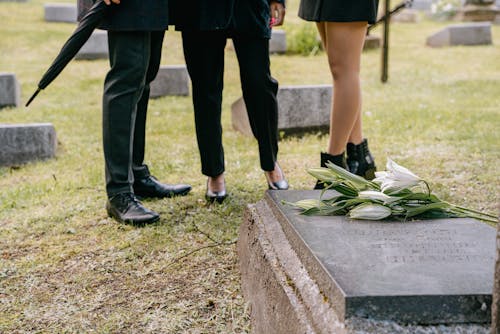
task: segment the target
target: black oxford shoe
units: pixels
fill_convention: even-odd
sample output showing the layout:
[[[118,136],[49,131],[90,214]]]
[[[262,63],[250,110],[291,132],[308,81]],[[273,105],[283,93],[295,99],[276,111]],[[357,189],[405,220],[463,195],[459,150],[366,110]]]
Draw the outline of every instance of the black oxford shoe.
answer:
[[[161,183],[153,176],[149,176],[142,179],[135,180],[133,187],[135,195],[142,198],[168,198],[176,196],[183,196],[188,194],[191,190],[191,186],[186,184],[165,184]]]
[[[129,224],[137,226],[143,226],[147,224],[153,223],[159,220],[159,214],[144,207],[132,193],[123,193],[116,195],[109,199],[106,205],[106,209],[109,216],[121,223]]]

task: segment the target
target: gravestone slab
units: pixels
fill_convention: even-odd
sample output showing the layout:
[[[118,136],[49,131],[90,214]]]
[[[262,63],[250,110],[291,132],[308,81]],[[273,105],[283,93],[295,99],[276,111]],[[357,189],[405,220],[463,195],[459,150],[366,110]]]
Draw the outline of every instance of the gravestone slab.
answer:
[[[367,35],[365,38],[364,47],[363,45],[363,50],[367,50],[376,49],[380,48],[381,44],[382,44],[381,39],[379,36],[371,35]]]
[[[97,30],[92,33],[90,37],[87,41],[78,52],[75,57],[75,59],[84,60],[107,59],[109,53],[107,32],[105,31]]]
[[[4,124],[0,124],[0,166],[17,166],[31,161],[51,158],[55,156],[57,143],[55,130],[52,124],[48,123],[36,123],[32,124],[20,124],[14,125]]]
[[[498,224],[497,227],[496,252],[496,260],[494,282],[493,300],[492,307],[492,333],[500,333],[500,224]]]
[[[418,23],[419,21],[419,15],[417,10],[415,9],[411,9],[407,8],[398,12],[392,16],[391,17],[391,22],[406,23]]]
[[[286,37],[286,33],[284,30],[274,29],[272,31],[271,37],[269,41],[269,52],[272,54],[276,53],[278,54],[282,54],[286,53],[287,49]]]
[[[150,86],[150,98],[156,98],[164,96],[185,96],[189,95],[189,75],[185,65],[170,65],[166,66],[161,66],[157,75]]]
[[[308,85],[304,86],[280,86],[277,96],[278,104],[278,129],[291,132],[319,128],[325,128],[329,126],[329,121],[332,97],[332,85]],[[242,97],[232,104],[231,108],[232,112],[232,124],[234,129],[248,136],[252,135],[245,104]]]
[[[92,6],[93,4],[93,0],[77,0],[77,21],[79,22],[87,12]]]
[[[257,326],[255,332],[284,333],[490,333],[490,323],[496,236],[495,229],[488,225],[471,219],[444,219],[407,222],[379,222],[350,220],[342,216],[302,216],[293,208],[282,204],[282,200],[292,202],[302,199],[319,197],[320,191],[268,191],[264,200],[248,207],[238,243],[242,274],[242,287],[245,297],[251,303],[252,325]],[[280,320],[281,315],[271,311],[288,312],[288,323],[282,324]]]
[[[0,109],[4,107],[18,107],[20,104],[20,99],[21,91],[20,86],[15,74],[11,73],[0,73]]]
[[[494,3],[490,4],[467,4],[461,8],[456,15],[455,20],[460,21],[464,21],[481,22],[485,21],[494,22],[498,14],[500,14],[500,11],[496,5]]]
[[[450,25],[427,38],[427,45],[433,47],[437,47],[461,45],[488,45],[492,44],[491,22],[475,22],[473,23],[466,23]]]
[[[432,4],[436,2],[437,1],[431,0],[414,0],[411,7],[412,8],[416,10],[425,11],[430,11],[432,7]]]
[[[44,5],[44,17],[45,21],[50,22],[62,22],[75,23],[77,20],[77,9],[76,5],[72,4],[56,3],[49,3]]]

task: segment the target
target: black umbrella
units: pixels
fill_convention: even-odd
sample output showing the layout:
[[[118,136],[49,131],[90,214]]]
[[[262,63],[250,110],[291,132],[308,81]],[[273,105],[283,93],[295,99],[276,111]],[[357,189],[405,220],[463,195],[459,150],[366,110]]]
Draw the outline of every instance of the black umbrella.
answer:
[[[82,19],[81,19],[77,28],[63,46],[51,65],[38,83],[38,88],[28,101],[26,107],[31,103],[41,90],[45,89],[61,72],[77,53],[89,38],[102,19],[108,7],[103,0],[98,0],[89,10]]]

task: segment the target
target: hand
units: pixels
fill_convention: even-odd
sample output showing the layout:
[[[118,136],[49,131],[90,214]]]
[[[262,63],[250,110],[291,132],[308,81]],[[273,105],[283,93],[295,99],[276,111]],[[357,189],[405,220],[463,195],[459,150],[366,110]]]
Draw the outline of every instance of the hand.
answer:
[[[111,5],[111,3],[118,4],[120,4],[120,0],[104,0],[105,4],[107,5]]]
[[[278,26],[282,25],[283,24],[286,12],[285,8],[283,4],[275,1],[272,1],[270,5],[271,25],[271,27]]]

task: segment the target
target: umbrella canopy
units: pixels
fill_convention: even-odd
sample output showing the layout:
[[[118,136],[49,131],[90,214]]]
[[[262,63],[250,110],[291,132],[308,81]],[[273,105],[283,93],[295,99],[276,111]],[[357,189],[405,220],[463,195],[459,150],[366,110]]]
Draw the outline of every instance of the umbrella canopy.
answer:
[[[77,28],[63,46],[51,65],[38,83],[38,88],[25,105],[27,106],[31,103],[41,90],[45,89],[62,71],[73,58],[89,38],[102,19],[108,7],[103,0],[98,0],[89,10],[83,18],[81,19]]]

